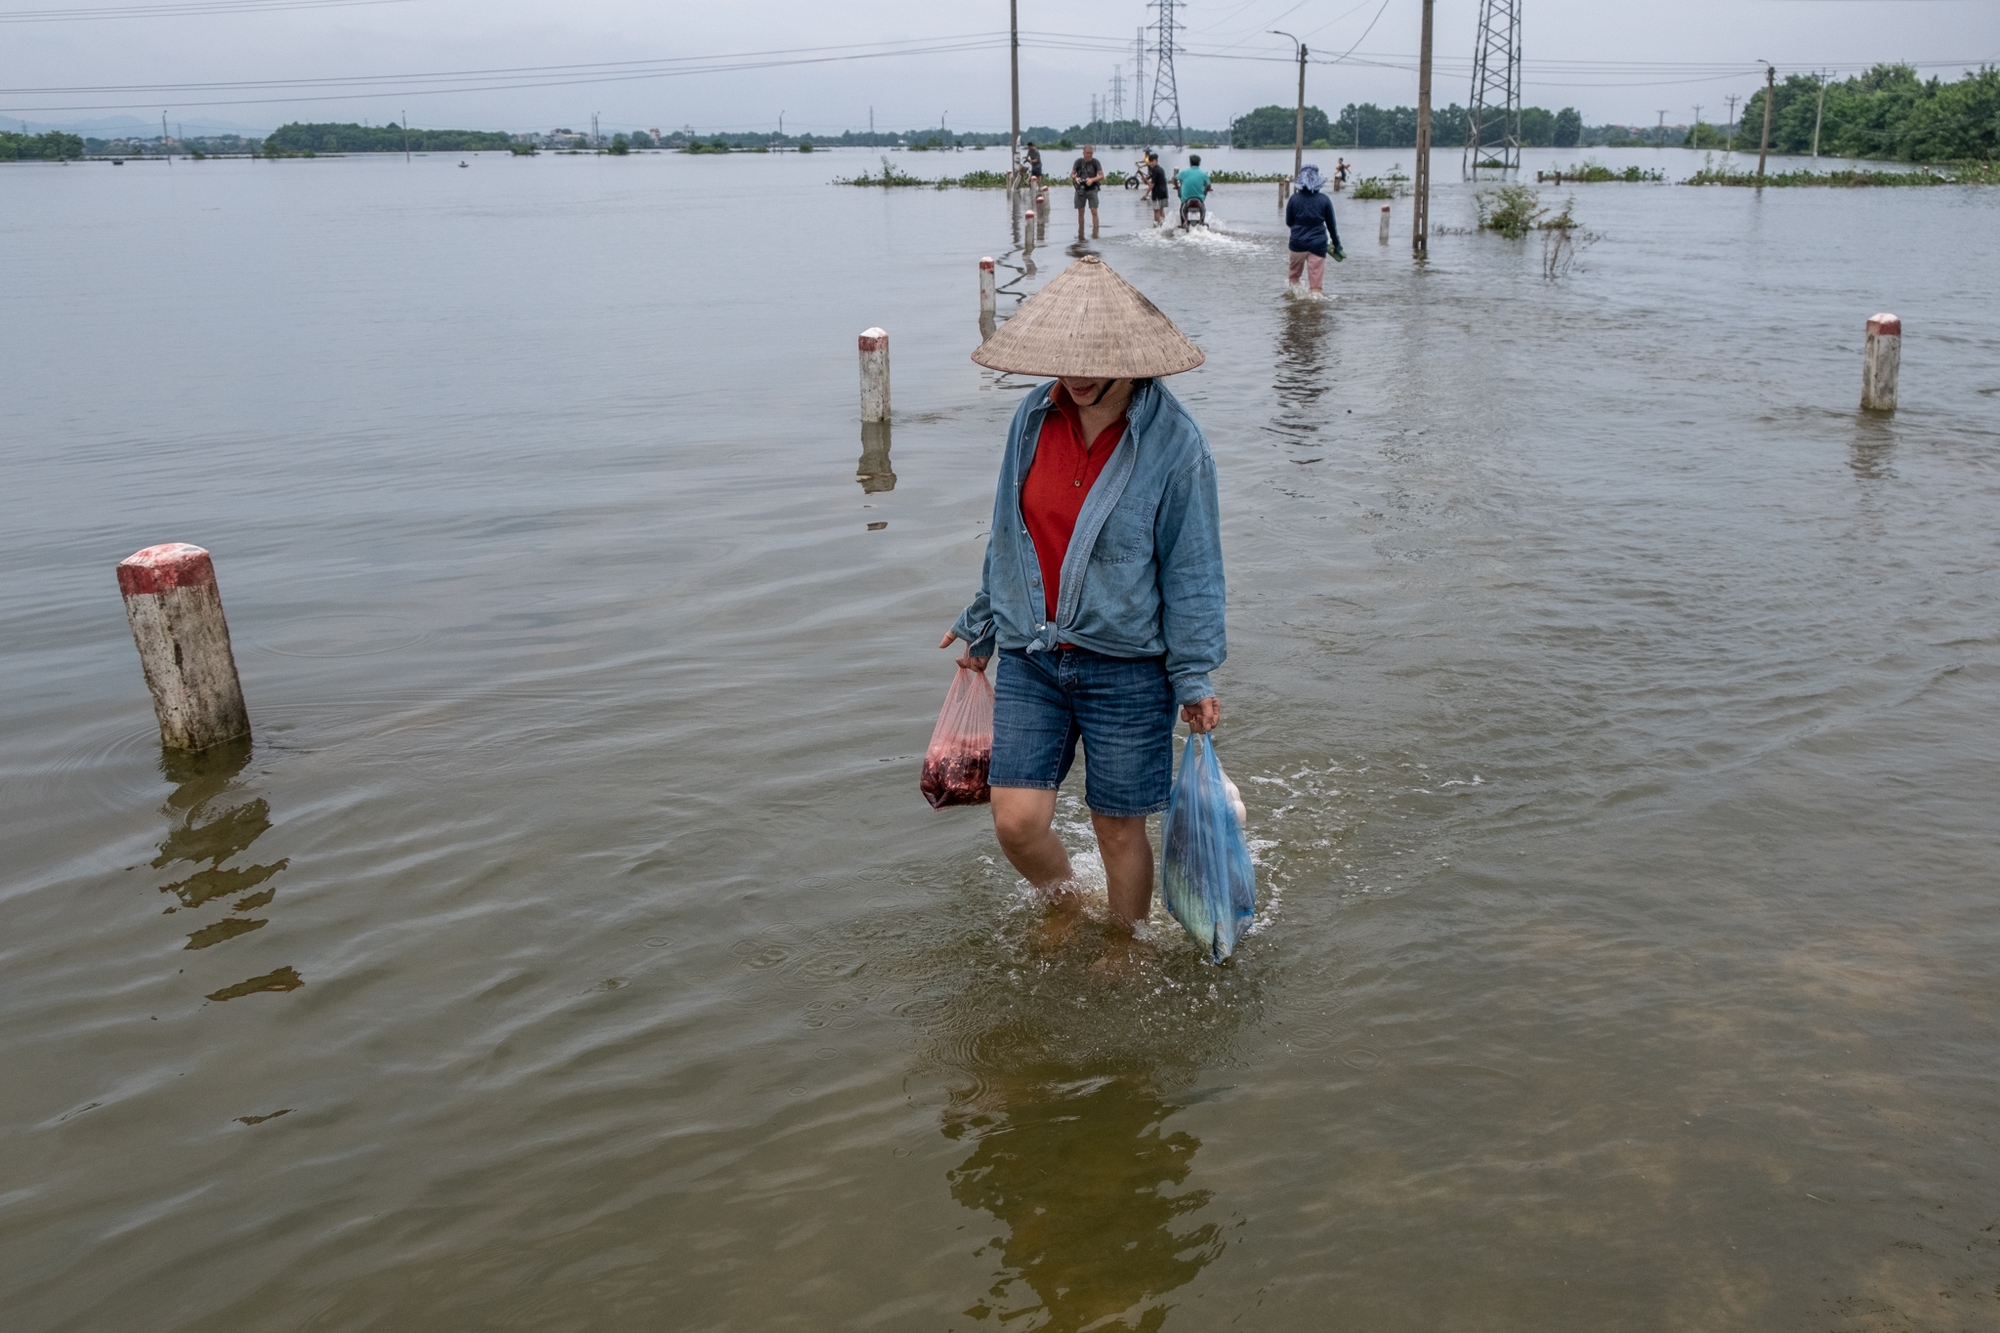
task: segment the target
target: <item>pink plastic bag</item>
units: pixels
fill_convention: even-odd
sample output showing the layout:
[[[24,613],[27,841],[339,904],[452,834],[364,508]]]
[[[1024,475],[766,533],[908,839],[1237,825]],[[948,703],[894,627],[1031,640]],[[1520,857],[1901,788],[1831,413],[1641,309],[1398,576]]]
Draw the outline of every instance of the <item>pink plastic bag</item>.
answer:
[[[960,667],[949,690],[926,753],[919,788],[933,808],[989,803],[990,795],[988,780],[993,739],[994,691],[986,673]]]

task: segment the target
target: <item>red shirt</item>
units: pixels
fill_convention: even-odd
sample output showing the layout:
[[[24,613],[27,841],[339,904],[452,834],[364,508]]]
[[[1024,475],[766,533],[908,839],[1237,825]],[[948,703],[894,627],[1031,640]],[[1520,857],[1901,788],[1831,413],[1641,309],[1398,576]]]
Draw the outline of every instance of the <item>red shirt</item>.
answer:
[[[1056,616],[1060,573],[1083,503],[1114,452],[1128,421],[1122,413],[1085,448],[1080,411],[1059,382],[1050,395],[1055,410],[1045,414],[1034,459],[1020,495],[1023,517],[1038,558],[1048,618],[1052,623]]]

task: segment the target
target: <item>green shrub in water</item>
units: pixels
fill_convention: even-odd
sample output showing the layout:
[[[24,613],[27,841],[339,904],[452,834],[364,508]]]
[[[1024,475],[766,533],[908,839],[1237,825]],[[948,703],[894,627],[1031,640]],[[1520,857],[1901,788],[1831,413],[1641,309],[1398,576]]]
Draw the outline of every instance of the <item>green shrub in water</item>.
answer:
[[[1520,239],[1537,226],[1546,209],[1540,205],[1537,193],[1529,186],[1513,184],[1479,191],[1475,196],[1481,229],[1497,231],[1511,239]]]
[[[1393,186],[1377,177],[1368,177],[1357,181],[1351,196],[1358,200],[1384,200],[1394,198],[1396,192]]]

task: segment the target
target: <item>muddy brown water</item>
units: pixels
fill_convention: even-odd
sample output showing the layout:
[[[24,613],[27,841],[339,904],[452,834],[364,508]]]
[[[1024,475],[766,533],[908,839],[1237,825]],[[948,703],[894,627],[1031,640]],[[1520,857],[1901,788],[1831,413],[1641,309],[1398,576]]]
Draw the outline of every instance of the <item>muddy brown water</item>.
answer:
[[[1025,386],[975,368],[978,256],[1001,258],[1001,315],[1067,261],[1065,199],[1028,275],[999,193],[833,188],[873,155],[381,160],[7,168],[2,625],[5,934],[0,935],[0,1298],[10,1329],[1948,1329],[2000,1327],[2000,327],[2000,190],[1732,191],[1607,184],[1572,191],[1593,243],[1552,283],[1536,243],[1445,233],[1425,268],[1375,238],[1378,204],[1339,203],[1349,251],[1321,305],[1286,301],[1273,187],[1220,188],[1212,235],[1147,236],[1136,200],[1111,192],[1099,251],[1205,346],[1209,364],[1172,383],[1208,431],[1220,468],[1231,601],[1220,754],[1250,805],[1264,915],[1231,966],[1208,968],[1164,921],[1153,957],[1108,967],[1096,927],[1052,939],[997,856],[980,810],[930,810],[917,769],[952,668],[933,645],[975,582],[1003,427]],[[170,539],[213,549],[257,731],[253,748],[163,763],[111,571],[122,555]],[[1905,320],[1901,411],[1858,413],[1862,321],[1879,309]],[[858,429],[854,336],[891,330],[896,418],[886,440]],[[1436,221],[1467,227],[1472,196],[1442,153]],[[971,153],[900,161],[923,175],[996,164]]]

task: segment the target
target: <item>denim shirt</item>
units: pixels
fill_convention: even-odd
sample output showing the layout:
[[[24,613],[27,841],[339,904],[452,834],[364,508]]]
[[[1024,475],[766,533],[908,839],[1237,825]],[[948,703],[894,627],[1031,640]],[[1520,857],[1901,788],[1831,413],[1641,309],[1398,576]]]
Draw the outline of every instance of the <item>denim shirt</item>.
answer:
[[[1124,434],[1086,498],[1061,569],[1056,616],[1048,621],[1038,559],[1021,512],[1020,497],[1051,402],[1052,380],[1030,392],[1015,413],[1003,458],[980,591],[952,628],[975,656],[992,656],[996,647],[1037,652],[1065,642],[1114,657],[1162,657],[1178,703],[1195,704],[1215,694],[1208,676],[1226,657],[1224,614],[1225,592],[1214,464],[1201,430],[1174,396],[1154,379],[1136,384]]]

